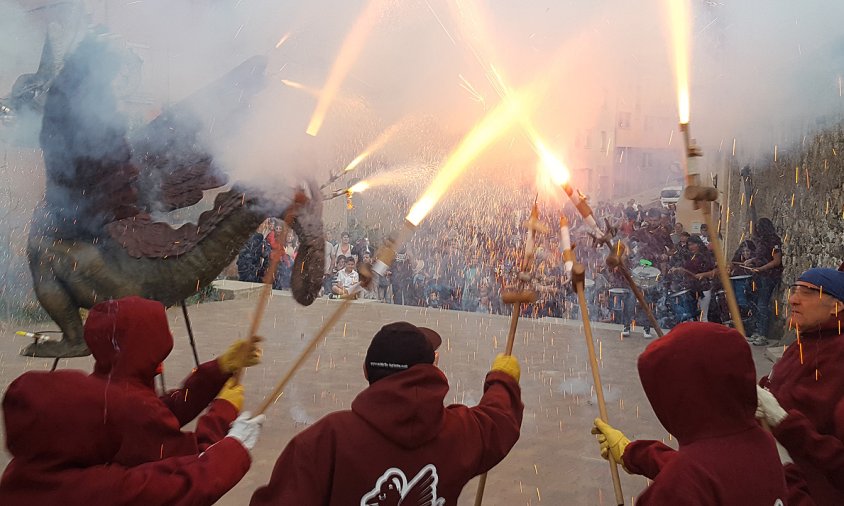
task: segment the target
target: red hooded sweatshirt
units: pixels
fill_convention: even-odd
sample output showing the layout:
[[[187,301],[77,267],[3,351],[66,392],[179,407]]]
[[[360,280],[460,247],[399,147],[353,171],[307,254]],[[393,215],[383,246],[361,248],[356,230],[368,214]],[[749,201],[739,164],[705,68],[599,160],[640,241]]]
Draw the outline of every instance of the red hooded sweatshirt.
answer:
[[[801,333],[801,339],[788,347],[769,375],[760,381],[761,386],[768,388],[788,414],[785,420],[772,430],[773,434],[789,452],[805,478],[812,498],[820,506],[844,506],[844,453],[835,449],[842,448],[844,439],[844,344],[844,335],[838,334],[837,329],[812,333]]]
[[[158,365],[168,356],[174,345],[163,305],[158,302],[133,296],[101,303],[91,308],[85,326],[85,339],[96,361],[93,376],[116,388],[111,389],[127,401],[120,404],[121,410],[111,409],[113,420],[125,434],[114,462],[131,466],[172,456],[195,455],[225,436],[231,423],[237,416],[237,409],[226,400],[213,400],[230,376],[221,372],[216,360],[205,363],[186,379],[182,388],[159,398],[154,390],[154,379]],[[198,421],[196,433],[181,432],[181,427],[196,416],[211,403],[211,409]]]
[[[250,465],[250,457],[245,448],[234,438],[225,438],[199,456],[179,457],[133,467],[109,464],[121,444],[121,434],[110,424],[110,411],[122,402],[120,396],[109,395],[108,388],[103,382],[76,371],[52,372],[28,372],[13,381],[3,400],[7,447],[13,458],[0,479],[0,504],[36,506],[106,506],[209,505],[214,503],[244,476]]]
[[[455,505],[462,488],[471,478],[489,470],[504,458],[518,440],[523,410],[518,383],[510,375],[492,371],[486,376],[485,392],[478,406],[471,408],[461,405],[444,406],[443,401],[449,387],[444,374],[433,365],[421,364],[377,381],[357,396],[351,410],[329,414],[291,440],[277,461],[268,485],[260,488],[253,495],[250,505],[344,506]]]
[[[636,505],[710,505],[773,506],[787,497],[785,479],[772,436],[760,428],[754,417],[756,407],[755,370],[749,346],[736,330],[718,324],[703,322],[681,323],[665,336],[651,343],[639,358],[638,365],[641,382],[655,413],[664,427],[677,438],[680,447],[676,451],[658,441],[633,441],[623,453],[624,466],[632,473],[644,475],[655,482],[637,498]]]

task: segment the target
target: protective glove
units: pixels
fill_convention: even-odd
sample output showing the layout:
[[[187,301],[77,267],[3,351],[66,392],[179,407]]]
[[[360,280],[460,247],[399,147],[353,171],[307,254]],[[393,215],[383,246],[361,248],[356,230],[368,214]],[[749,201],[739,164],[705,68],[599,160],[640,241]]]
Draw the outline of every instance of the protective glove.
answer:
[[[239,413],[242,408],[244,400],[244,386],[235,381],[234,378],[230,378],[225,384],[218,394],[216,398],[227,401],[233,405]]]
[[[242,412],[232,424],[227,436],[238,440],[246,449],[250,451],[254,448],[260,433],[261,428],[265,420],[265,415],[261,414],[253,418],[250,412]]]
[[[772,393],[767,390],[762,388],[757,385],[757,408],[755,414],[756,418],[767,422],[770,427],[775,427],[781,423],[783,419],[787,417],[787,412],[782,408]]]
[[[247,340],[239,340],[232,343],[226,351],[217,358],[220,369],[223,373],[232,374],[243,368],[253,366],[260,363],[262,352],[260,347],[257,343],[264,340],[261,336],[255,336],[255,342],[254,344]]]
[[[599,418],[596,418],[591,433],[596,435],[600,446],[600,451],[603,458],[608,459],[608,455],[611,454],[615,462],[623,465],[622,457],[626,448],[630,441],[622,432],[614,428]]]
[[[490,371],[499,371],[509,375],[517,381],[518,384],[520,378],[520,368],[519,363],[515,356],[511,355],[507,355],[502,353],[503,354],[498,354],[493,363]]]

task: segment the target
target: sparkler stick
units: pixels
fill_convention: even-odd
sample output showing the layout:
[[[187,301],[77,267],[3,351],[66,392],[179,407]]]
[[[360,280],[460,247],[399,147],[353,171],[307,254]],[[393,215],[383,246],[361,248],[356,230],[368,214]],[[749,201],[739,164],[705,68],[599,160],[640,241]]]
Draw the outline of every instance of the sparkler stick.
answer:
[[[710,187],[704,187],[700,185],[700,177],[696,170],[696,159],[702,155],[700,149],[691,142],[689,130],[689,121],[680,124],[680,129],[683,134],[685,145],[686,187],[684,193],[686,198],[694,202],[694,207],[701,210],[708,230],[712,231],[709,238],[715,257],[720,281],[725,292],[727,302],[734,328],[744,336],[746,335],[734,290],[729,274],[728,263],[726,258],[711,215],[711,203],[717,200],[718,196],[717,189]]]
[[[341,316],[345,313],[355,296],[345,297],[343,302],[323,324],[315,335],[302,351],[296,360],[277,384],[273,390],[263,401],[255,414],[256,416],[264,413],[269,407],[282,393],[287,384],[292,378],[318,344],[336,324]]]
[[[576,263],[573,268],[572,275],[572,282],[577,293],[582,316],[590,366],[598,402],[600,418],[605,422],[609,423],[608,414],[604,397],[598,364],[588,312],[588,307],[584,292],[585,268],[582,263]],[[624,499],[617,463],[609,452],[608,457],[617,506],[624,505]]]
[[[531,279],[531,268],[535,253],[535,236],[536,232],[547,233],[547,227],[538,220],[538,204],[534,203],[530,217],[525,226],[528,230],[527,239],[525,245],[525,252],[522,262],[522,268],[519,274],[519,285],[526,285]],[[535,292],[531,290],[522,290],[502,293],[502,302],[513,304],[507,341],[505,351],[505,355],[512,355],[516,332],[522,304],[535,302],[536,298]],[[475,498],[474,506],[481,506],[483,498],[488,473],[483,473],[480,478]]]
[[[248,335],[249,345],[241,348],[241,354],[247,354],[260,340],[257,334],[272,292],[272,286],[280,259],[280,257],[275,257],[271,256],[270,264],[262,280],[263,284],[253,316],[250,326]],[[294,197],[292,205],[285,211],[282,221],[281,240],[286,239],[295,216],[295,214],[301,206],[307,203],[308,199],[303,192],[297,191]],[[243,368],[234,373],[235,384],[239,384],[242,378]],[[319,198],[316,194],[310,198]]]
[[[615,247],[611,247],[610,253],[606,258],[606,263],[609,267],[613,268],[617,267],[621,272],[629,286],[633,292],[638,302],[645,312],[653,328],[659,337],[663,337],[663,333],[655,318],[651,309],[644,297],[643,293],[635,281],[620,255],[622,247],[619,242]]]
[[[562,252],[566,274],[570,274],[574,263],[574,254],[572,250],[569,226],[569,222],[565,215],[561,215],[560,220],[561,236],[561,240],[563,252]]]
[[[271,257],[270,265],[265,273],[262,283],[263,283],[250,325],[248,336],[250,346],[245,346],[241,348],[244,355],[250,351],[248,350],[258,342],[258,338],[257,334],[272,292],[272,286],[280,259],[280,257]],[[239,369],[233,376],[235,384],[239,384],[242,378],[243,369]],[[285,224],[281,229],[285,237],[287,233],[287,226]]]

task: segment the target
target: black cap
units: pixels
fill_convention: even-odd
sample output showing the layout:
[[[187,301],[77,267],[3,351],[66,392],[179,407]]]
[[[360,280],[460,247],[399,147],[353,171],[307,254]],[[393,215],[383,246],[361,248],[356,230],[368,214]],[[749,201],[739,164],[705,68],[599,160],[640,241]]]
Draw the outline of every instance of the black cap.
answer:
[[[428,328],[416,326],[407,322],[396,322],[383,326],[374,337],[366,353],[365,366],[368,380],[370,384],[389,375],[404,371],[417,364],[434,364],[435,350],[441,345],[442,340],[438,333]]]

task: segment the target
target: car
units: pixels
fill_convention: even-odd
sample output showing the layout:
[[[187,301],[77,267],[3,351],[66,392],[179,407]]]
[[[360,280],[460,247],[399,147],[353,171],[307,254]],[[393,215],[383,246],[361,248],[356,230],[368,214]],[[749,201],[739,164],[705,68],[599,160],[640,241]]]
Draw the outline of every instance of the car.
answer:
[[[677,204],[682,196],[684,187],[680,186],[669,186],[662,189],[660,193],[660,202],[663,207],[667,207],[671,204]]]

